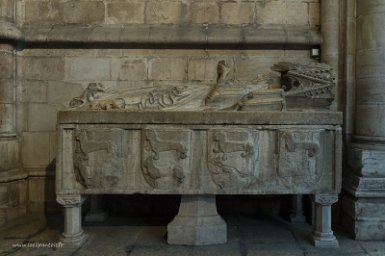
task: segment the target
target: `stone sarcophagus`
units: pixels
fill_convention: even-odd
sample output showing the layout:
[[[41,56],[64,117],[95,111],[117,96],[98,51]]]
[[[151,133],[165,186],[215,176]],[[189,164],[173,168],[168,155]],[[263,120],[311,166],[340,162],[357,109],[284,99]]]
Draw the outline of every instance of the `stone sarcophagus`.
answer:
[[[304,94],[305,99],[312,107],[311,111],[285,110],[285,90],[247,86],[235,86],[225,79],[227,66],[221,62],[218,66],[218,83],[212,88],[172,88],[127,95],[97,97],[98,91],[103,91],[98,84],[92,84],[81,97],[75,98],[70,105],[78,108],[58,113],[58,144],[56,186],[57,199],[66,209],[64,241],[76,244],[83,242],[85,236],[81,228],[80,210],[84,194],[182,194],[182,200],[179,213],[168,226],[168,242],[172,244],[211,244],[226,242],[226,224],[217,213],[215,203],[215,194],[235,195],[244,194],[313,194],[316,207],[317,218],[313,235],[315,246],[335,246],[337,242],[330,227],[330,205],[337,201],[341,180],[341,113],[318,109],[330,104],[327,81],[321,85],[324,89],[322,95],[317,93],[317,99],[312,101],[313,94]],[[274,99],[261,99],[261,89],[267,95],[274,95]],[[196,106],[192,109],[179,110],[186,106]],[[281,111],[276,111],[277,106],[281,106]],[[302,87],[295,90],[309,90]],[[274,110],[267,110],[270,105]]]

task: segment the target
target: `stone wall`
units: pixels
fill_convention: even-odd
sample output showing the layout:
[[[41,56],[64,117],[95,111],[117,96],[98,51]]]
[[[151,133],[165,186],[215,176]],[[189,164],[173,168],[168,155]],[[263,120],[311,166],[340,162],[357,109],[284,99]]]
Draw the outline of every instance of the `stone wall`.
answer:
[[[308,37],[307,31],[314,31],[318,34],[320,6],[319,0],[204,0],[79,0],[75,1],[61,0],[1,0],[6,4],[12,2],[17,5],[6,14],[15,10],[16,15],[15,24],[24,34],[24,43],[20,43],[15,59],[15,97],[18,105],[16,115],[17,130],[21,144],[21,159],[27,178],[28,186],[19,191],[27,191],[29,212],[41,212],[55,207],[54,182],[56,127],[56,114],[58,110],[65,109],[70,99],[79,96],[88,83],[98,81],[111,88],[117,87],[132,88],[138,86],[157,86],[167,84],[194,83],[200,84],[214,83],[216,78],[216,65],[219,60],[225,60],[231,67],[230,77],[240,80],[251,80],[261,73],[270,72],[270,65],[285,60],[292,61],[309,60],[309,44],[288,45],[296,30]],[[164,44],[161,48],[137,45],[134,50],[131,46],[107,44],[103,42],[117,40],[123,35],[112,32],[117,28],[138,28],[137,37],[145,26],[150,33],[159,33],[159,27],[170,31],[176,26],[196,26],[206,28],[211,25],[226,28],[215,38],[224,43],[231,35],[231,28],[249,26],[253,29],[266,28],[268,36],[271,28],[283,28],[282,33],[285,37],[280,38],[271,49],[265,45],[235,45],[207,47],[197,46],[192,49],[187,40],[171,48]],[[96,32],[100,44],[75,45],[76,38],[84,39],[84,31]],[[49,44],[45,43],[47,36],[53,36]],[[58,26],[64,30],[55,30]],[[159,34],[167,39],[167,35]]]
[[[21,22],[26,25],[82,24],[120,24],[124,25],[147,24],[219,24],[270,24],[304,26],[312,26],[317,27],[319,23],[319,0],[218,0],[130,0],[126,1],[118,0],[82,0],[78,1],[58,0],[20,0]]]

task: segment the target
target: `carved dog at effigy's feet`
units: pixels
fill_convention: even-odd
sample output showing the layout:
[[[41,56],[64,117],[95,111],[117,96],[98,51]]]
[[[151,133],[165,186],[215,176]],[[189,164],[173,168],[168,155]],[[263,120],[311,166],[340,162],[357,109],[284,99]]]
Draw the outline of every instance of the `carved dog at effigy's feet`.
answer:
[[[89,103],[93,102],[95,100],[99,97],[100,93],[105,92],[105,90],[103,84],[99,83],[90,83],[84,91],[81,96],[73,98],[70,102],[69,105],[70,108],[80,108],[84,106]]]

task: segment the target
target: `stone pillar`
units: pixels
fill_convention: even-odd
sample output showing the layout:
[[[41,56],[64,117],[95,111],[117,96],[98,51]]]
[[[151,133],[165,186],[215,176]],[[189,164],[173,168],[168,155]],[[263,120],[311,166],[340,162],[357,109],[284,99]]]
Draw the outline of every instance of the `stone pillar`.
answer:
[[[63,235],[61,240],[64,244],[64,246],[69,248],[82,246],[81,245],[86,241],[87,237],[82,229],[81,212],[81,207],[84,201],[84,197],[79,195],[57,195],[57,202],[64,206],[65,212],[64,211],[65,216],[64,221],[64,230]]]
[[[15,21],[14,16],[15,1],[11,0],[0,0],[0,198],[11,198],[9,186],[13,182],[18,181],[25,186],[24,176],[20,167],[20,162],[19,141],[17,137],[15,115],[16,115],[15,76],[15,50],[14,46],[17,40],[21,38],[21,34],[14,24]],[[9,205],[6,201],[0,200],[0,228],[6,225],[9,220],[7,217],[14,218],[21,216],[25,214],[26,205],[25,200]],[[20,186],[19,191],[14,191],[14,193],[23,193],[24,189]],[[7,212],[13,212],[13,214],[7,214]],[[21,195],[24,199],[26,195]],[[13,211],[17,210],[17,214]]]
[[[385,240],[385,118],[385,22],[385,1],[375,0],[371,1],[356,0],[356,86],[355,125],[353,138],[348,151],[348,158],[349,170],[343,185],[344,192],[343,209],[346,215],[343,219],[345,226],[349,229],[356,239],[365,240]]]
[[[203,245],[222,244],[227,242],[227,226],[225,221],[218,215],[216,207],[216,200],[215,195],[182,195],[179,211],[176,217],[169,223],[167,228],[168,234],[168,244],[187,245]]]
[[[355,66],[356,42],[356,5],[355,1],[349,0],[344,1],[345,14],[344,25],[345,25],[344,38],[344,73],[345,93],[344,128],[344,134],[345,142],[350,142],[352,138],[354,131],[355,105],[355,75],[356,71]]]
[[[321,61],[330,65],[336,73],[336,77],[339,78],[339,35],[340,5],[340,1],[332,0],[322,0],[320,5],[321,9],[320,11],[321,21],[321,31],[323,39],[321,45]],[[339,98],[339,81],[337,87],[334,92],[336,99],[331,107],[332,110],[336,110],[340,101]]]
[[[290,217],[290,221],[293,222],[305,222],[305,218],[303,208],[303,195],[297,194],[299,195],[293,195],[292,198],[292,207]]]
[[[0,172],[6,172],[10,173],[18,169],[20,164],[19,157],[19,142],[16,135],[15,122],[15,94],[14,71],[14,63],[15,59],[14,52],[14,48],[11,44],[0,43],[0,115],[0,155],[2,159],[0,163]]]
[[[15,103],[15,51],[14,47],[15,41],[20,37],[20,33],[16,28],[14,24],[14,1],[8,0],[0,0],[0,80],[0,155],[2,159],[0,162],[0,172],[13,170],[19,167],[19,161],[18,142],[16,138],[16,129],[15,114],[16,116]]]
[[[331,205],[339,200],[337,194],[317,194],[314,196],[315,210],[315,221],[313,225],[314,229],[312,239],[313,244],[317,247],[327,248],[334,247],[338,247],[338,242],[332,231],[331,226]]]
[[[105,209],[105,203],[104,196],[102,195],[90,195],[89,199],[90,201],[90,208],[88,213],[86,214],[85,219],[86,222],[103,222],[107,219],[108,215],[107,211]]]

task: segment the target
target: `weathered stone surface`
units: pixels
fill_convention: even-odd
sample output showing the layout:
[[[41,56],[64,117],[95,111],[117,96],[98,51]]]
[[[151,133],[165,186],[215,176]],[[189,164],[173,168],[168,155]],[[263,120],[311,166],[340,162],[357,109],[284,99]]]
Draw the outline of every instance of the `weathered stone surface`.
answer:
[[[59,80],[64,78],[64,62],[63,58],[57,57],[23,57],[21,61],[21,66],[23,74],[23,79],[54,80]]]
[[[65,69],[64,73],[66,80],[89,80],[93,81],[98,80],[111,80],[111,62],[109,58],[66,58],[64,63]]]
[[[14,181],[9,183],[9,202],[8,200],[9,205],[13,207],[23,205],[25,206],[27,202],[27,190],[27,183],[25,180],[21,180],[19,181]]]
[[[13,1],[1,0],[0,3],[0,16],[3,20],[7,20],[9,22],[13,22],[14,20],[14,6],[15,6]]]
[[[240,2],[224,2],[221,7],[221,23],[228,24],[248,24],[253,23],[255,7],[254,3],[244,2],[246,3]]]
[[[1,184],[0,185],[0,227],[2,227],[7,223],[8,219],[6,208],[8,208],[8,203],[9,191],[8,187],[9,187],[7,183],[3,183]]]
[[[57,1],[26,1],[24,6],[25,10],[25,14],[24,21],[27,24],[46,24],[55,23],[59,20],[59,16],[58,3]]]
[[[124,23],[135,24],[139,24],[144,23],[145,19],[145,1],[131,1],[129,2],[115,2],[107,3],[106,7],[107,9],[106,23],[117,24]]]
[[[118,80],[130,80],[134,81],[141,80],[147,80],[148,78],[148,65],[146,60],[144,59],[143,59],[124,58],[119,60],[117,65],[118,65],[117,69],[119,70],[117,75],[116,76]]]
[[[360,79],[356,82],[357,86],[357,92],[360,96],[357,102],[357,104],[364,105],[369,105],[373,103],[378,103],[385,102],[385,93],[383,90],[383,78],[381,77],[369,77]]]
[[[197,2],[193,2],[191,5],[191,23],[198,23],[196,24],[203,23],[208,24],[219,23],[220,14],[219,9],[220,11],[220,8],[218,4],[206,1],[199,1]]]
[[[276,63],[276,59],[274,58],[262,58],[259,57],[255,58],[237,58],[235,62],[237,73],[236,71],[237,79],[242,80],[250,81],[256,79],[257,79],[258,75],[262,75],[267,73],[270,71],[270,67],[275,63]],[[255,71],[258,70],[258,72]]]
[[[309,3],[310,7],[309,18],[310,25],[317,27],[320,25],[320,3],[316,2],[311,2]]]
[[[64,107],[60,107],[60,105],[42,104],[34,103],[30,103],[32,104],[29,104],[27,121],[28,123],[28,127],[29,131],[33,132],[46,131],[54,131],[56,127],[56,115],[58,110],[59,110]]]
[[[216,72],[216,63],[219,61],[215,59],[209,59],[204,58],[200,59],[190,59],[188,63],[188,79],[191,81],[198,80],[202,81],[203,80],[209,80],[214,81],[217,79]]]
[[[83,89],[84,91],[82,84],[78,83],[65,82],[59,81],[50,81],[48,82],[47,91],[47,103],[50,104],[62,105],[63,107],[68,105],[68,104],[73,97],[82,93]]]
[[[22,145],[22,159],[24,167],[44,167],[48,165],[49,153],[49,133],[35,133],[29,132],[23,134]],[[38,144],[39,150],[35,150]]]
[[[151,24],[177,24],[184,23],[188,21],[188,14],[186,4],[182,2],[176,1],[171,1],[168,0],[164,1],[153,1],[147,2],[146,9],[146,23]]]
[[[28,180],[28,211],[34,213],[40,213],[49,212],[51,206],[55,200],[55,180],[51,177],[46,177],[30,177]]]
[[[348,151],[348,162],[350,167],[354,172],[360,176],[365,177],[371,178],[380,177],[385,177],[385,151],[378,149],[371,150],[369,149],[353,147]]]
[[[377,199],[375,198],[362,198],[356,199],[344,193],[343,202],[343,206],[344,214],[346,214],[342,222],[345,227],[346,227],[350,234],[353,234],[355,239],[360,240],[385,240],[384,231],[385,227],[383,224],[385,221],[383,214],[385,208],[384,203],[382,198]]]
[[[4,137],[6,138],[0,138],[0,155],[2,155],[2,157],[0,163],[0,172],[2,171],[6,171],[19,168],[20,167],[19,156],[20,153],[19,144],[18,140],[14,137],[9,137],[11,138]]]
[[[12,52],[4,52],[0,51],[0,68],[2,71],[0,75],[0,78],[3,79],[10,79],[13,77],[14,67],[14,56],[10,53]]]
[[[256,11],[257,23],[262,24],[285,24],[286,22],[286,16],[281,14],[286,13],[286,1],[269,1],[265,2],[259,1],[255,4],[257,5]],[[282,15],[277,15],[278,13]]]
[[[34,103],[46,103],[47,101],[47,86],[48,82],[46,81],[26,80],[22,80],[21,82],[23,86],[24,90],[23,91],[23,102]]]
[[[286,1],[286,7],[285,5],[286,12],[285,10],[286,14],[281,16],[285,16],[286,21],[285,23],[289,25],[300,26],[308,26],[310,22],[309,19],[309,7],[310,9],[309,3],[302,1]],[[300,13],[303,15],[298,15]]]
[[[14,118],[15,110],[15,104],[8,104],[0,103],[0,132],[7,133],[13,133],[15,128]]]
[[[154,80],[182,80],[185,78],[186,74],[186,65],[185,60],[181,59],[161,58],[159,59],[154,59],[149,63],[150,65],[150,70],[149,79]]]
[[[375,104],[377,105],[357,105],[356,110],[357,115],[361,118],[365,118],[365,122],[361,119],[356,119],[356,132],[357,136],[362,137],[364,139],[375,140],[377,136],[379,140],[383,141],[385,136],[384,130],[385,124],[385,118],[382,114],[385,110],[385,105]],[[369,126],[368,127],[367,123],[374,124]]]
[[[105,6],[103,1],[71,1],[67,2],[62,2],[58,3],[58,8],[60,20],[59,19],[58,23],[81,23],[86,24],[99,23],[104,22],[105,14]]]
[[[14,181],[7,183],[1,183],[0,188],[0,227],[5,226],[9,222],[16,219],[26,215],[26,192],[27,186],[25,180],[17,180],[19,181]]]

